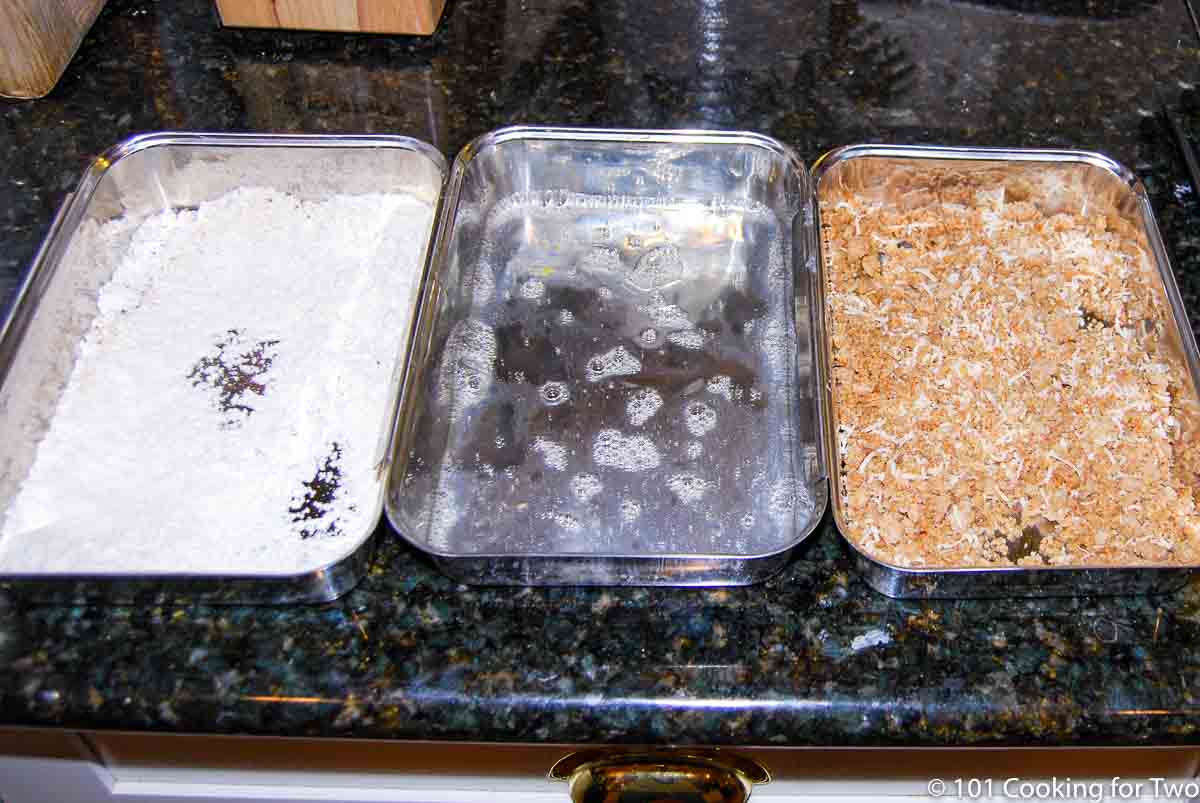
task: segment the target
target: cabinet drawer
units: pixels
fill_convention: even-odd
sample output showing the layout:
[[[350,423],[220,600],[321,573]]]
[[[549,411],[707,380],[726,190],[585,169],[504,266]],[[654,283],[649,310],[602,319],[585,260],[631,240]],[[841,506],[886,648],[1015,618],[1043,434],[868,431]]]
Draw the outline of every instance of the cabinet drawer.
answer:
[[[547,778],[551,765],[580,746],[560,745],[515,745],[241,737],[170,736],[102,733],[86,735],[115,781],[117,791],[147,795],[129,800],[163,801],[161,796],[186,790],[191,800],[290,800],[409,801],[424,803],[502,803],[507,800],[568,802],[566,784]],[[754,787],[753,801],[836,800],[843,803],[889,796],[925,798],[931,778],[943,779],[951,791],[955,779],[992,779],[996,797],[1002,797],[1005,779],[1039,780],[1052,778],[1111,784],[1112,777],[1144,782],[1147,800],[1153,788],[1151,777],[1188,782],[1200,771],[1200,750],[1185,748],[1006,749],[844,749],[750,748],[735,751],[764,765],[773,777],[769,784]],[[240,798],[232,795],[247,787],[271,793],[264,797]],[[218,791],[230,797],[201,797]]]
[[[0,730],[0,799],[5,803],[96,803],[208,803],[334,801],[345,803],[568,803],[567,784],[547,778],[551,765],[576,749],[568,745],[519,745],[170,735],[21,730]],[[1052,779],[1074,783],[1081,792],[1101,788],[1106,799],[1113,799],[1112,778],[1143,785],[1143,799],[1151,799],[1154,777],[1187,784],[1200,770],[1200,750],[1188,748],[1004,749],[841,749],[751,748],[735,750],[770,770],[772,782],[754,787],[752,801],[811,801],[823,803],[864,803],[890,797],[928,800],[929,782],[936,777],[946,783],[944,799],[952,799],[957,778],[974,797],[990,788],[995,799],[1005,798],[1005,780],[1015,778],[1026,784]],[[1013,786],[1024,800],[1035,787]],[[1161,795],[1157,800],[1184,800]]]

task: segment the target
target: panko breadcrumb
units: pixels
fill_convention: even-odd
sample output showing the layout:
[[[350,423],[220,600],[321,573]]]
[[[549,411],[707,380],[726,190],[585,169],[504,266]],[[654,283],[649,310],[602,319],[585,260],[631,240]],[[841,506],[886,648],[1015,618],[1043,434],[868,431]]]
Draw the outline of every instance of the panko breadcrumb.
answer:
[[[937,166],[897,168],[883,188],[850,190],[844,182],[821,190],[821,213],[842,513],[846,536],[874,558],[903,567],[1102,566],[1200,564],[1200,517],[1195,498],[1200,465],[1196,392],[1171,333],[1173,326],[1144,234],[1126,211],[1066,173]]]

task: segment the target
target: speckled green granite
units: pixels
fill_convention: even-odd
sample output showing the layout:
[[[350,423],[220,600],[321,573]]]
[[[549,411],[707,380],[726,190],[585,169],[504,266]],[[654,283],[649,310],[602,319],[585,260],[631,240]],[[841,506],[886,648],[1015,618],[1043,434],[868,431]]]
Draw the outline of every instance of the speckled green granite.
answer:
[[[509,741],[868,745],[1059,744],[1171,744],[1200,742],[1200,585],[1162,598],[910,603],[889,600],[865,588],[828,521],[783,573],[762,586],[728,590],[469,589],[455,584],[385,532],[370,578],[335,604],[302,607],[53,608],[0,600],[0,724],[169,731]],[[610,0],[606,2],[453,0],[436,36],[426,39],[221,30],[209,5],[111,0],[59,87],[47,100],[0,106],[0,293],[7,304],[55,209],[92,156],[132,132],[156,129],[380,131],[417,135],[451,154],[475,135],[507,123],[747,128],[780,137],[810,161],[829,147],[858,141],[1080,147],[1105,151],[1134,168],[1151,192],[1193,321],[1200,319],[1200,205],[1158,110],[1164,104],[1191,131],[1200,132],[1200,106],[1190,88],[1200,73],[1198,41],[1181,2],[839,2],[782,4],[763,0]]]
[[[903,603],[878,596],[855,579],[833,531],[826,529],[782,575],[760,587],[727,590],[467,589],[445,579],[413,553],[389,540],[371,577],[337,604],[310,607],[149,609],[61,608],[9,609],[3,613],[0,718],[7,723],[256,734],[545,741],[880,745],[1177,743],[1196,740],[1200,686],[1200,596],[1192,592],[1157,600],[1025,602]]]

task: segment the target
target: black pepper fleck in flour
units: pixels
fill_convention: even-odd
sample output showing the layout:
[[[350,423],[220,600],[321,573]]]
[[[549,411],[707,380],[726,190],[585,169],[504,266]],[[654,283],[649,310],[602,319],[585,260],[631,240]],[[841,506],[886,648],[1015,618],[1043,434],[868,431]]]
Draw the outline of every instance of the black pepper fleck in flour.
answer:
[[[216,404],[218,410],[229,415],[222,424],[227,427],[237,426],[255,410],[244,401],[248,393],[263,397],[266,389],[265,376],[277,355],[273,348],[281,341],[277,340],[264,340],[251,344],[247,350],[237,353],[242,344],[242,334],[240,329],[228,329],[224,338],[215,344],[216,354],[201,358],[192,368],[188,375],[195,387],[210,387],[218,392]]]
[[[293,506],[288,508],[293,524],[318,521],[326,516],[341,484],[341,472],[340,465],[342,450],[338,442],[332,442],[330,451],[316,470],[311,480],[302,482],[305,491],[298,497],[293,497]],[[326,524],[308,525],[300,528],[299,533],[302,540],[321,535],[341,536],[342,532],[336,519]]]

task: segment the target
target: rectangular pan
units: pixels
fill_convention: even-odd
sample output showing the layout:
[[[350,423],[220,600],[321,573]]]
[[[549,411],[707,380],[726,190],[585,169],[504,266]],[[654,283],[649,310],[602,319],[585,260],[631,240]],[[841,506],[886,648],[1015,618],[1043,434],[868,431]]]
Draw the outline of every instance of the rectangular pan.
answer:
[[[0,402],[5,449],[0,467],[0,513],[7,510],[30,466],[72,370],[80,340],[96,315],[96,295],[112,274],[120,255],[115,252],[80,257],[72,247],[81,227],[121,219],[135,222],[164,210],[194,207],[242,186],[275,189],[305,201],[319,201],[335,194],[355,195],[385,191],[411,194],[436,209],[447,168],[444,158],[429,145],[406,137],[161,133],[134,137],[116,146],[93,163],[59,213],[0,331]],[[187,601],[280,603],[329,600],[347,591],[364,574],[383,504],[382,475],[374,511],[363,511],[362,528],[340,534],[346,547],[339,557],[292,572],[152,573],[37,572],[0,570],[0,584],[11,591],[40,600],[69,602],[86,599],[112,602]],[[384,444],[401,389],[398,353],[375,441],[362,446],[386,458]],[[69,537],[70,519],[47,527],[56,538]],[[379,269],[423,271],[423,263],[408,266],[381,264]],[[151,522],[126,521],[120,527],[153,526]]]
[[[454,577],[478,584],[723,585],[753,583],[778,570],[821,519],[828,495],[821,455],[811,330],[812,283],[805,259],[812,253],[806,171],[789,149],[772,139],[749,133],[629,131],[517,127],[492,132],[465,148],[454,164],[413,337],[386,508],[392,527]]]
[[[1099,154],[1075,151],[982,149],[861,145],[837,149],[823,156],[814,167],[815,204],[841,190],[882,200],[902,209],[903,193],[913,191],[912,177],[925,168],[953,166],[959,171],[998,171],[999,175],[1019,175],[1033,178],[1055,172],[1064,182],[1084,191],[1088,200],[1118,216],[1138,232],[1154,266],[1160,310],[1165,310],[1160,347],[1177,361],[1185,375],[1183,409],[1194,409],[1200,366],[1196,345],[1144,187],[1127,168]],[[822,258],[818,266],[817,322],[825,414],[824,443],[829,455],[833,514],[838,527],[852,549],[858,566],[872,587],[891,597],[971,597],[1165,593],[1179,588],[1198,566],[1191,564],[1099,565],[914,568],[888,563],[863,546],[863,532],[847,519],[843,490],[846,474],[855,467],[844,465],[839,452],[838,417],[831,379],[833,356],[826,283],[831,255],[826,229],[821,229]],[[1187,435],[1191,425],[1185,419],[1181,438],[1188,448],[1195,448],[1194,438]]]

